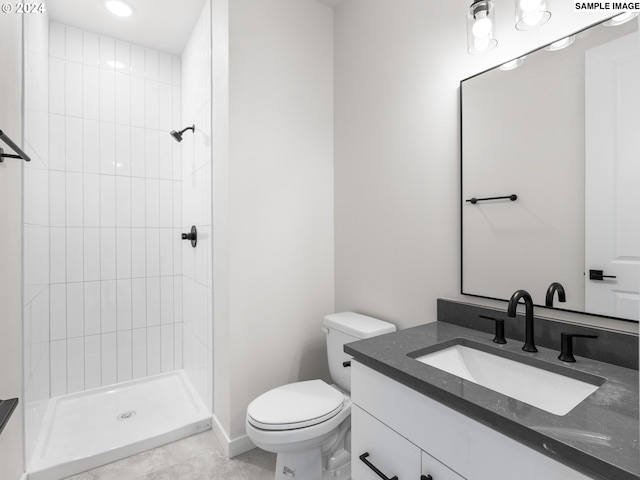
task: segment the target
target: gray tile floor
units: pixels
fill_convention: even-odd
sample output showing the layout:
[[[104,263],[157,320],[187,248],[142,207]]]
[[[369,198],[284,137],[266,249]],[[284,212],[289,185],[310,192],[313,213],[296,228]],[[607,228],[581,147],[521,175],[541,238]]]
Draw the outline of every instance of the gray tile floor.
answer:
[[[256,449],[230,459],[225,458],[221,446],[211,430],[110,464],[72,477],[67,480],[223,480],[273,480],[274,476],[276,458],[275,454]]]

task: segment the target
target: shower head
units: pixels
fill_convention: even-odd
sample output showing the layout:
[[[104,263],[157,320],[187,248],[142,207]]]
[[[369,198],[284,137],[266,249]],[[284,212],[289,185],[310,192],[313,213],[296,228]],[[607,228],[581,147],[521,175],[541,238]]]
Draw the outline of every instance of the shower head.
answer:
[[[182,140],[182,134],[186,131],[191,129],[194,133],[195,131],[195,125],[190,126],[192,127],[187,127],[182,130],[178,132],[174,130],[170,132],[170,134],[177,142],[181,142]]]

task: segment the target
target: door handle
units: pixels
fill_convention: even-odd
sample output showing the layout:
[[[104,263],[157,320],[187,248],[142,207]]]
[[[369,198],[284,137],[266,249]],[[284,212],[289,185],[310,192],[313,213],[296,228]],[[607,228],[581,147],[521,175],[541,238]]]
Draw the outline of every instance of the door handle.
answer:
[[[589,279],[592,280],[596,280],[601,281],[607,278],[613,279],[617,278],[616,276],[612,275],[604,275],[604,274],[603,270],[589,270]]]
[[[398,480],[398,476],[388,477],[383,473],[374,465],[369,461],[367,460],[367,456],[368,458],[370,453],[366,452],[359,456],[360,460],[364,463],[375,473],[382,479],[385,480]]]

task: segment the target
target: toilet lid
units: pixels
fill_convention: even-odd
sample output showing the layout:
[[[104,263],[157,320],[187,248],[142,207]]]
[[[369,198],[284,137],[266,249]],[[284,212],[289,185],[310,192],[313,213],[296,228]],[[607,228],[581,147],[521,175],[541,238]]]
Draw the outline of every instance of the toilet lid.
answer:
[[[336,389],[321,380],[313,380],[294,383],[275,388],[263,394],[250,403],[247,410],[248,420],[254,426],[267,430],[286,430],[305,427],[321,423],[334,416],[342,409],[344,401],[344,395]]]

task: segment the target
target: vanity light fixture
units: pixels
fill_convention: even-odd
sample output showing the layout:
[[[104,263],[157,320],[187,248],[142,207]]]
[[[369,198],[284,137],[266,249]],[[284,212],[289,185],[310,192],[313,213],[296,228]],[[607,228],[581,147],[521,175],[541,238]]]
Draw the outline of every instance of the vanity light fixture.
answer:
[[[548,7],[549,0],[515,0],[516,5],[516,22],[515,27],[519,30],[529,30],[540,26],[547,22],[551,18],[551,13]]]
[[[549,51],[555,51],[563,49],[569,46],[574,43],[576,37],[577,36],[573,35],[572,36],[566,37],[551,44],[543,48],[546,50]]]
[[[472,54],[479,54],[487,52],[493,49],[498,43],[494,36],[493,32],[495,24],[495,6],[491,0],[474,0],[469,9],[467,15],[467,24],[468,52]]]
[[[639,12],[626,11],[626,12],[620,14],[608,20],[603,23],[604,26],[617,26],[625,23],[633,19],[639,15]]]
[[[506,71],[513,70],[517,68],[523,64],[525,59],[526,59],[526,55],[523,56],[515,59],[511,61],[505,63],[499,67],[499,70]]]
[[[117,16],[124,17],[128,17],[133,14],[133,10],[131,6],[127,3],[123,1],[119,0],[108,0],[105,4],[106,8],[113,14]]]

